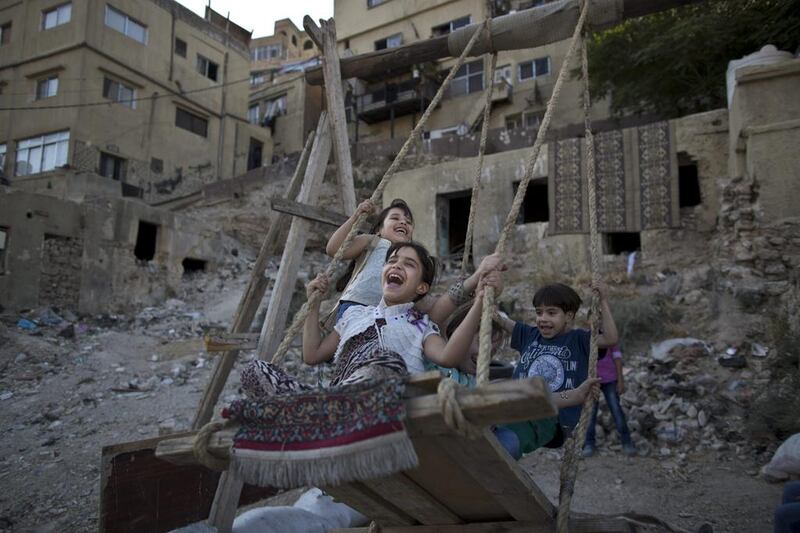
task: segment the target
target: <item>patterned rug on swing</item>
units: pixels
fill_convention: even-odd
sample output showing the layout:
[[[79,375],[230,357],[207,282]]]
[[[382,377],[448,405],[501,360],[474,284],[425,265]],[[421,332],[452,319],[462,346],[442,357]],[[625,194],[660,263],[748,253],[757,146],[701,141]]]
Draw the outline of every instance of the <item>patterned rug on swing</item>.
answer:
[[[332,485],[384,476],[414,467],[419,463],[404,423],[406,412],[403,397],[405,386],[399,378],[337,386],[333,388],[280,394],[265,401],[236,400],[222,415],[242,424],[235,437],[231,458],[231,466],[247,483],[282,488]]]

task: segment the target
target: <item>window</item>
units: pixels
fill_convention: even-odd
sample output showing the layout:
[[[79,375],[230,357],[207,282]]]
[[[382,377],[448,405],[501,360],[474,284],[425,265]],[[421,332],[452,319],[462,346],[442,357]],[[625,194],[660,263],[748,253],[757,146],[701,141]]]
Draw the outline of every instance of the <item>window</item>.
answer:
[[[100,175],[110,178],[117,181],[124,181],[125,175],[126,160],[124,159],[107,153],[101,152],[100,157],[100,166],[99,171]]]
[[[375,50],[380,50],[384,49],[397,47],[402,45],[402,32],[374,42]]]
[[[697,162],[686,159],[681,152],[679,155],[679,170],[678,174],[679,182],[679,207],[692,207],[702,204],[702,197],[700,188]]]
[[[174,49],[176,55],[186,58],[187,56],[187,43],[179,38],[175,38]]]
[[[6,252],[8,240],[8,228],[4,227],[0,227],[0,275],[4,275],[6,271]]]
[[[306,50],[311,50],[313,47],[314,46],[312,41],[310,40],[306,40],[303,45],[303,49]]]
[[[283,48],[281,44],[271,44],[257,47],[251,51],[251,60],[261,60],[277,58],[281,58],[283,55]]]
[[[462,27],[468,26],[471,22],[471,16],[467,14],[467,16],[459,18],[437,26],[434,26],[431,31],[434,37],[448,34]]]
[[[511,65],[502,65],[504,66],[497,67],[494,72],[494,77],[493,79],[495,84],[503,82],[510,84],[512,83],[512,72]]]
[[[123,83],[108,78],[104,78],[103,93],[103,97],[123,105],[132,109],[135,109],[135,89]]]
[[[636,232],[615,232],[613,233],[604,233],[604,254],[619,255],[625,253],[629,253],[641,250],[641,244],[640,233]]]
[[[52,76],[38,80],[36,84],[36,92],[35,99],[39,100],[51,97],[56,96],[58,89],[58,76]]]
[[[546,75],[550,73],[550,57],[545,57],[518,64],[518,80],[521,81],[532,79]]]
[[[67,163],[69,140],[69,130],[25,139],[17,141],[16,158],[16,168],[15,175],[23,176],[52,170]]]
[[[147,27],[144,25],[132,19],[122,12],[106,4],[105,19],[105,25],[143,44],[147,43]]]
[[[9,23],[0,25],[0,45],[4,45],[10,43],[11,37],[11,29],[12,25],[10,21]]]
[[[259,124],[259,105],[256,104],[249,107],[248,112],[248,121],[253,124]]]
[[[265,122],[273,119],[278,116],[285,115],[287,112],[287,106],[286,95],[283,95],[267,101],[264,117]]]
[[[155,224],[150,223],[140,220],[139,222],[134,253],[136,258],[143,261],[150,261],[154,259],[156,253],[158,238],[158,232],[159,226]]]
[[[266,81],[266,77],[265,72],[254,72],[256,73],[251,73],[250,84],[253,85],[258,85],[263,83]]]
[[[296,47],[297,45],[297,39],[295,35],[294,34],[291,38],[292,45]]]
[[[523,224],[549,221],[549,214],[548,191],[547,178],[540,178],[542,179],[531,180],[525,192],[525,196],[516,223]],[[516,195],[520,182],[516,181],[513,185],[514,194]]]
[[[380,5],[390,0],[367,0],[367,7],[370,8]]]
[[[197,71],[206,77],[214,81],[217,81],[218,73],[218,64],[211,61],[198,53],[197,58]]]
[[[71,3],[66,3],[51,9],[43,11],[42,24],[42,30],[47,30],[69,22],[71,18]]]
[[[459,96],[475,92],[482,91],[484,87],[483,78],[483,60],[479,59],[462,65],[458,70],[455,75],[448,90],[448,95],[451,97]]]
[[[539,111],[537,112],[527,112],[523,113],[523,124],[525,128],[530,129],[538,129],[544,116],[544,111]]]
[[[7,148],[5,143],[0,143],[0,177],[3,177],[5,174],[5,166],[6,152]]]
[[[520,113],[518,113],[511,115],[507,115],[505,118],[505,128],[508,130],[513,130],[521,127],[522,121],[522,117]]]
[[[176,108],[176,116],[175,125],[178,127],[207,138],[208,128],[208,121],[202,117],[194,114],[181,108]]]

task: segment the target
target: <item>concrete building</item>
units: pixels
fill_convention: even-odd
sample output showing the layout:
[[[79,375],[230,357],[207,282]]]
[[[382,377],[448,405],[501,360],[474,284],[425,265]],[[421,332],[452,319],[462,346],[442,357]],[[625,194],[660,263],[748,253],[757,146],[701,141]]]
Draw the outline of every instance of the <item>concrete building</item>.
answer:
[[[588,215],[592,209],[597,215],[606,272],[624,272],[634,251],[636,272],[656,273],[681,271],[693,288],[709,289],[734,296],[739,305],[755,313],[769,298],[791,295],[800,265],[800,219],[796,206],[800,198],[800,175],[795,154],[800,138],[800,109],[796,96],[800,91],[800,59],[789,53],[768,53],[766,62],[756,58],[731,72],[729,108],[604,132],[595,137],[597,206],[588,205],[585,170],[586,144],[582,138],[563,138],[544,145],[511,240],[514,261],[532,268],[531,295],[541,280],[564,280],[585,275],[589,268]],[[463,249],[476,157],[458,159],[398,173],[384,190],[384,204],[397,197],[407,200],[415,215],[415,238],[442,257],[457,256]],[[473,248],[478,258],[493,251],[531,150],[511,150],[485,157]]]
[[[466,134],[476,129],[482,117],[483,93],[489,83],[494,83],[493,112],[489,128],[506,131],[535,130],[541,120],[568,45],[566,40],[541,47],[499,53],[495,72],[488,72],[490,62],[486,57],[471,58],[463,65],[452,82],[445,99],[429,120],[427,137],[431,140]],[[447,34],[457,29],[513,10],[526,9],[545,2],[465,0],[417,0],[410,2],[391,0],[335,0],[334,9],[340,53],[362,54]],[[455,61],[451,60],[400,69],[389,78],[357,80],[351,97],[353,115],[359,119],[352,124],[352,136],[360,143],[406,137],[431,100],[441,80]],[[580,106],[563,106],[554,117],[553,128],[582,122]],[[579,81],[571,81],[563,88],[562,97],[567,102],[576,102],[582,89]],[[596,103],[593,110],[596,118],[607,118],[607,105]]]
[[[84,174],[89,191],[110,189],[117,195],[138,196],[152,203],[187,194],[208,183],[244,173],[270,159],[270,131],[252,126],[246,118],[249,87],[249,33],[207,8],[205,20],[172,0],[74,0],[63,2],[48,0],[0,0],[0,25],[3,29],[0,51],[0,153],[4,153],[3,174],[15,187],[49,193],[76,188],[64,182]],[[113,186],[97,185],[109,179]]]
[[[316,127],[322,107],[322,87],[307,85],[303,73],[306,68],[318,65],[320,61],[317,47],[304,31],[300,30],[287,18],[275,22],[274,35],[252,39],[250,44],[251,64],[251,87],[248,111],[248,119],[251,123],[268,129],[272,137],[272,148],[273,160],[302,150],[306,136]]]

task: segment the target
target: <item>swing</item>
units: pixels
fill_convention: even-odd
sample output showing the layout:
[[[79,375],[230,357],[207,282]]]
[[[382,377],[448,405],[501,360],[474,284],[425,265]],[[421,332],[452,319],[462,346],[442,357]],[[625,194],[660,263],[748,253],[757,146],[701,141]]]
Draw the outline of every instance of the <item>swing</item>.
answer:
[[[561,531],[630,531],[630,520],[623,517],[570,517],[569,508],[577,464],[576,460],[585,428],[588,409],[584,409],[576,434],[582,436],[568,441],[562,472],[561,506],[558,512],[542,492],[506,452],[485,426],[496,423],[541,419],[555,414],[548,388],[540,378],[488,384],[494,291],[490,286],[484,294],[477,376],[478,390],[460,390],[450,379],[443,379],[435,372],[413,376],[408,380],[412,396],[406,400],[408,428],[419,458],[419,467],[376,479],[362,480],[325,488],[330,494],[376,521],[369,530],[398,531],[552,531],[557,524]],[[218,470],[226,468],[232,431],[218,431],[229,424],[214,422],[205,427],[193,441],[188,438],[167,440],[158,447],[157,456],[178,463],[199,460]],[[530,156],[529,163],[500,236],[495,252],[503,254],[551,120],[569,64],[577,49],[588,10],[587,2],[583,5],[570,45]],[[489,26],[485,23],[475,31],[431,103],[373,193],[372,202],[378,201],[388,180],[417,138],[450,81],[481,33]],[[473,195],[461,268],[464,273],[468,265],[491,107],[492,83],[487,89],[478,159],[473,185]],[[316,291],[296,316],[273,356],[272,363],[279,364],[286,355],[291,341],[301,330],[310,305],[324,296]],[[588,87],[585,83],[584,96],[587,141],[590,148],[588,176],[590,205],[594,202],[593,166],[590,125],[588,121]],[[325,272],[332,276],[361,221],[355,223]],[[596,217],[591,217],[590,224],[593,278],[598,276]],[[593,317],[590,374],[595,375],[597,322]],[[218,496],[227,489],[235,493],[241,482],[230,477],[220,485]],[[587,77],[585,44],[582,48],[584,83]],[[491,56],[492,72],[497,59],[494,52]],[[187,450],[194,449],[194,458]]]

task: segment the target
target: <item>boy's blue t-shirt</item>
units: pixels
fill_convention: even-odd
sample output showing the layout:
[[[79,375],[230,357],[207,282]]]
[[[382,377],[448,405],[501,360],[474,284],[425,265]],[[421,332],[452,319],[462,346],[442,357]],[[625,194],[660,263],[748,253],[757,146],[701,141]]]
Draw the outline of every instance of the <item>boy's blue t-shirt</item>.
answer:
[[[550,339],[543,338],[537,327],[517,321],[512,334],[511,347],[520,353],[520,359],[513,372],[513,378],[524,378],[538,376],[544,377],[552,393],[576,388],[588,378],[590,331],[582,329],[573,329]],[[581,411],[581,405],[559,409],[559,421],[567,434],[577,425]]]

